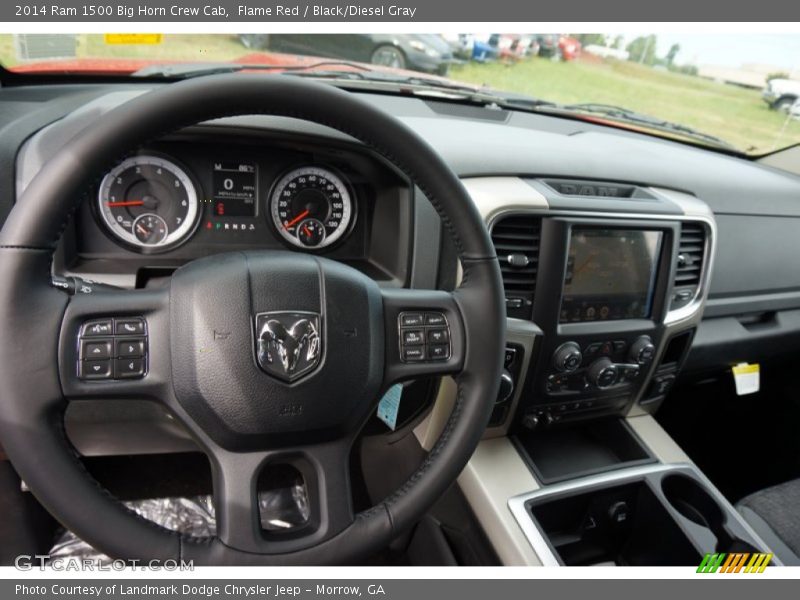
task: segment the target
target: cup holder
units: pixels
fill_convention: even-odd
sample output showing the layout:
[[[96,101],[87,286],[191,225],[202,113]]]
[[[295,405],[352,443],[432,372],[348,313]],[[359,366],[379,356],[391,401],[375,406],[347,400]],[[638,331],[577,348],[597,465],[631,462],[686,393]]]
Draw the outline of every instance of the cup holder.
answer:
[[[759,552],[752,545],[731,535],[726,526],[726,517],[721,506],[696,479],[680,474],[671,474],[664,477],[661,484],[663,494],[674,509],[688,520],[709,530],[717,539],[716,552]]]

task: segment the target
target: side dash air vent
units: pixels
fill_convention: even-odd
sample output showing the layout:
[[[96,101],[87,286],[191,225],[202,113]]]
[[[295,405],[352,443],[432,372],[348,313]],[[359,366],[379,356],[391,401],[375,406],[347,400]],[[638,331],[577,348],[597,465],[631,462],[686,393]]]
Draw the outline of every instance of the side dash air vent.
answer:
[[[699,286],[703,267],[706,232],[704,226],[699,223],[682,223],[681,228],[673,289],[673,295],[671,303],[671,309],[681,308],[689,303],[695,296]]]
[[[500,219],[494,225],[491,236],[500,265],[505,291],[507,314],[511,317],[530,319],[532,315],[532,307],[537,278],[541,227],[540,217],[521,215],[511,215]]]

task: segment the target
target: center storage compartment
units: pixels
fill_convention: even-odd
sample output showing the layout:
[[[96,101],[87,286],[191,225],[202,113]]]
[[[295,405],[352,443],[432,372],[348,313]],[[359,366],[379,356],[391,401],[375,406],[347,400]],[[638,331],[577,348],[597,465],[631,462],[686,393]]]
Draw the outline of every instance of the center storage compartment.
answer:
[[[528,508],[539,528],[545,535],[552,549],[566,566],[586,566],[604,564],[635,566],[695,566],[700,563],[701,555],[652,490],[646,481],[642,480],[602,489],[594,489],[572,495],[556,495],[528,502]]]
[[[572,478],[655,462],[655,458],[649,453],[635,434],[623,420],[618,418],[607,418],[577,424],[568,428],[518,432],[515,441],[522,455],[541,483],[548,484]]]

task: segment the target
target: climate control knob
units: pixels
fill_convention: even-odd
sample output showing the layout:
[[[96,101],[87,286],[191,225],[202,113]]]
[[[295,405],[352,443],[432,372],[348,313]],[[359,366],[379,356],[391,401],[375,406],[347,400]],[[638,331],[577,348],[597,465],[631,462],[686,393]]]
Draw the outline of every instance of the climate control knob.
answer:
[[[589,383],[600,389],[608,388],[616,383],[619,375],[617,366],[608,358],[600,358],[591,364],[587,373],[587,378]]]
[[[580,366],[583,358],[580,346],[574,342],[566,342],[556,349],[553,360],[555,368],[561,372],[573,372]]]
[[[648,364],[653,359],[656,349],[649,336],[641,336],[632,344],[629,356],[630,362],[642,365]]]

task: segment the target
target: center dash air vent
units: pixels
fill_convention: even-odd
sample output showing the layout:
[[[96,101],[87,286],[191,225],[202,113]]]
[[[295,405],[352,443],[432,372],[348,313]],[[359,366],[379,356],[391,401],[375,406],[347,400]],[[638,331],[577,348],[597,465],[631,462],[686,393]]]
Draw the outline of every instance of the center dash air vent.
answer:
[[[699,286],[704,260],[704,254],[706,233],[703,225],[699,223],[685,223],[681,225],[678,254],[673,289],[673,296],[671,304],[671,309],[679,308],[689,303],[695,296]]]
[[[512,215],[499,219],[493,226],[491,236],[500,265],[505,291],[507,314],[511,317],[530,319],[537,278],[541,227],[541,217],[523,215]]]

